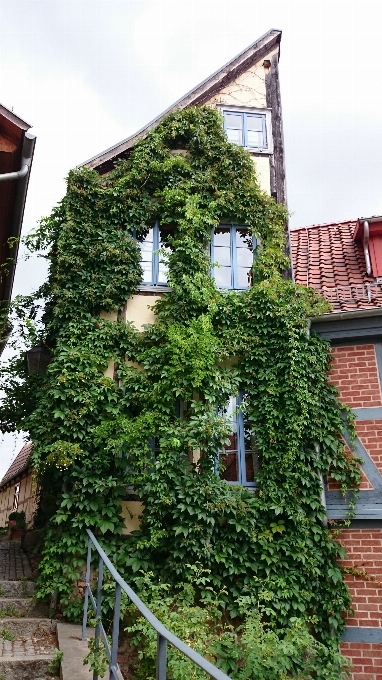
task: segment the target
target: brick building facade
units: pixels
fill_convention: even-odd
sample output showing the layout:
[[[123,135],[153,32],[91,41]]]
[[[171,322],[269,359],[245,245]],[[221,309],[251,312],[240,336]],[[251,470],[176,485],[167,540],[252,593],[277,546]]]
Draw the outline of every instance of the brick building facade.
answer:
[[[331,303],[332,311],[312,321],[312,332],[317,332],[331,343],[333,359],[331,381],[338,388],[341,399],[351,407],[356,417],[356,453],[362,460],[362,481],[355,511],[349,527],[342,529],[338,537],[348,554],[342,565],[350,572],[346,577],[353,600],[354,614],[347,618],[341,651],[352,661],[352,680],[382,680],[382,390],[382,285],[375,271],[379,261],[367,251],[373,243],[373,226],[382,224],[382,218],[371,219],[293,229],[291,236],[295,282],[316,288]],[[326,483],[326,502],[328,519],[339,520],[347,516],[351,493],[345,499],[338,488],[328,479]],[[363,222],[372,222],[367,241],[358,238]],[[348,435],[344,431],[344,438],[348,441]],[[378,237],[379,226],[375,230]]]

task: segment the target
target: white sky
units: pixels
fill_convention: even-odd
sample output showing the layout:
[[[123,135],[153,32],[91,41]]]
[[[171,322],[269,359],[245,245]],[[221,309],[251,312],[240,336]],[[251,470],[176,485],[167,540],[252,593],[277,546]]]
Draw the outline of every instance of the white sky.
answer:
[[[381,2],[373,0],[234,0],[0,0],[0,102],[30,123],[37,140],[24,221],[24,233],[29,232],[65,193],[64,179],[68,170],[131,134],[271,28],[282,29],[280,70],[286,155],[288,199],[292,226],[349,219],[382,213],[382,128],[381,124],[382,94]],[[31,292],[43,279],[45,273],[42,261],[19,262],[13,294]],[[7,435],[0,443],[0,479],[19,448],[20,442]]]

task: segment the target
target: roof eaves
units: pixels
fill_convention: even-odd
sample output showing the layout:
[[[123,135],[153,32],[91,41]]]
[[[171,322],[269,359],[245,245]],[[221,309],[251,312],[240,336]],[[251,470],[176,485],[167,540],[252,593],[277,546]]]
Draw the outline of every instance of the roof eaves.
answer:
[[[303,230],[310,229],[328,227],[332,227],[351,224],[355,224],[357,221],[357,219],[348,219],[350,220],[345,220],[332,222],[328,223],[321,223],[303,226],[294,227],[290,227],[290,232],[295,232]]]
[[[114,159],[130,148],[161,122],[171,112],[193,105],[200,104],[211,96],[216,90],[248,67],[275,46],[280,44],[282,32],[276,29],[271,29],[248,47],[186,94],[169,107],[162,113],[142,128],[138,132],[76,167],[98,168]]]
[[[27,469],[30,463],[31,454],[33,447],[32,443],[28,441],[21,449],[1,480],[0,483],[0,490]]]
[[[26,131],[31,128],[31,125],[26,122],[14,114],[14,113],[4,106],[0,104],[0,116],[2,116],[21,129]]]

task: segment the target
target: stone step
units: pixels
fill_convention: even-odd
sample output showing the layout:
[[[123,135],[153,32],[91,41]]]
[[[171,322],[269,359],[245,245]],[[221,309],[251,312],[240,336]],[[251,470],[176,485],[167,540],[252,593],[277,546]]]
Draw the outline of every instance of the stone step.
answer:
[[[48,617],[49,611],[49,607],[46,603],[31,597],[27,598],[18,598],[14,597],[2,598],[0,596],[0,618],[18,617],[39,618],[43,618]]]
[[[0,677],[4,680],[35,680],[49,677],[49,664],[56,658],[56,623],[48,619],[24,618],[1,618],[0,623]]]
[[[49,680],[54,680],[54,676],[50,675],[49,670],[49,665],[54,658],[53,654],[49,655],[35,655],[28,657],[18,658],[20,657],[0,657],[0,677],[4,680]]]
[[[28,580],[18,580],[16,581],[0,580],[0,598],[23,598],[32,597],[35,593],[36,589],[35,582]]]
[[[0,644],[4,641],[1,632],[5,629],[18,638],[22,638],[25,636],[38,638],[42,640],[46,637],[47,641],[56,639],[56,633],[57,625],[56,621],[46,618],[0,618]],[[56,647],[55,641],[53,647]]]

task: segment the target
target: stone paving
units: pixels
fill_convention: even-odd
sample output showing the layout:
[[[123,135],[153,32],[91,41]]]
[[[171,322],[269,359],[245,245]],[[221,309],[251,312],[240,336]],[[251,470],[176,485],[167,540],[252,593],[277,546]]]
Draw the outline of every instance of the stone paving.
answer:
[[[56,635],[53,627],[42,624],[36,626],[35,630],[29,634],[25,631],[19,635],[15,630],[12,634],[7,626],[7,621],[2,619],[0,629],[0,657],[15,658],[19,659],[23,658],[29,658],[35,655],[54,655],[56,644]],[[8,637],[13,639],[3,639]]]
[[[55,657],[57,646],[56,623],[46,617],[47,613],[47,606],[33,598],[36,586],[32,580],[32,573],[27,555],[21,550],[20,541],[0,541],[0,680],[49,680],[55,680],[50,672],[50,665]]]
[[[20,541],[5,541],[0,543],[0,581],[16,581],[33,578],[27,555],[21,550],[21,545]]]

